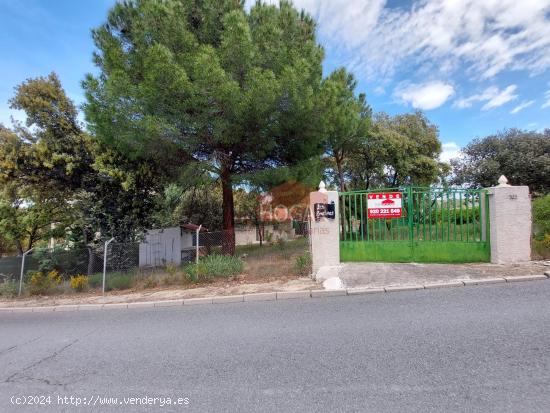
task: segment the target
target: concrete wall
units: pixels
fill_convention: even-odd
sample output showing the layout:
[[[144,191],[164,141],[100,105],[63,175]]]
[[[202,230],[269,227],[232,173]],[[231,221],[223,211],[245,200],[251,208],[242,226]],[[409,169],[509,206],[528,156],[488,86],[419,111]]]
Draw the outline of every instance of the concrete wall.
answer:
[[[531,232],[532,228],[531,209],[531,203],[528,186],[510,186],[506,184],[505,178],[501,177],[502,182],[499,186],[488,188],[489,204],[490,228],[491,262],[499,264],[524,262],[531,260]]]
[[[150,266],[163,266],[169,263],[179,266],[181,263],[182,237],[180,227],[173,227],[156,230],[149,230],[146,235],[144,242],[140,243],[139,248],[139,267]]]
[[[339,233],[339,200],[337,191],[324,191],[324,184],[322,184],[319,191],[310,194],[311,229],[311,239],[312,259],[313,275],[315,276],[321,267],[339,266],[340,262]],[[335,219],[321,218],[318,222],[315,218],[314,203],[330,203],[335,202]]]

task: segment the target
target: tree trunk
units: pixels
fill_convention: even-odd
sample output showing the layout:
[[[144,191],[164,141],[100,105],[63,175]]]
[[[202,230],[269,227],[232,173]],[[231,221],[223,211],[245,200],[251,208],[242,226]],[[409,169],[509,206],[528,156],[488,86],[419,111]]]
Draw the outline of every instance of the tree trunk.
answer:
[[[22,244],[20,240],[18,238],[16,241],[16,246],[19,257],[20,256],[24,255],[22,254],[24,253]]]
[[[233,191],[231,179],[231,172],[227,166],[223,166],[221,173],[222,190],[223,198],[222,203],[223,217],[223,229],[224,233],[222,243],[222,253],[225,255],[234,255],[235,249],[234,215],[234,206]]]
[[[338,175],[340,190],[342,192],[346,191],[345,190],[345,185],[343,169],[343,164],[342,166],[343,160],[343,155],[341,156],[335,156],[335,161]]]

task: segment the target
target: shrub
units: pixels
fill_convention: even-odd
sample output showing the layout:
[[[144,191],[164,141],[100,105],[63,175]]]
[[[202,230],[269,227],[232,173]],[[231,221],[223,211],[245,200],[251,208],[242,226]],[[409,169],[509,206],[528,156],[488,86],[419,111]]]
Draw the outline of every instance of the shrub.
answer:
[[[550,193],[544,197],[536,199],[533,203],[533,219],[535,226],[535,234],[538,240],[543,240],[545,237],[545,235],[550,235]]]
[[[214,254],[201,259],[198,264],[190,264],[184,268],[185,276],[188,281],[197,282],[203,279],[209,279],[217,277],[223,277],[228,278],[232,276],[240,274],[244,268],[244,262],[239,258],[232,256]]]
[[[185,278],[190,282],[194,283],[199,282],[200,279],[205,277],[206,273],[206,270],[204,264],[200,263],[198,264],[191,264],[187,265],[184,269]]]
[[[295,268],[299,276],[307,276],[310,274],[311,270],[312,261],[311,256],[309,252],[307,252],[302,255],[297,257],[296,260],[295,264]]]
[[[16,282],[14,281],[9,281],[7,280],[1,283],[0,284],[0,296],[7,297],[11,298],[16,296],[18,292],[18,286]]]
[[[173,276],[175,275],[177,271],[177,267],[176,265],[172,263],[168,263],[165,268],[167,273]]]
[[[144,288],[154,288],[158,286],[158,281],[152,276],[150,276],[145,279],[143,284]]]
[[[44,272],[38,271],[30,273],[29,290],[31,295],[38,295],[50,293],[53,289],[61,283],[62,279],[60,275],[56,270],[52,270],[46,274]]]
[[[71,288],[78,292],[80,292],[85,291],[88,287],[88,277],[84,275],[78,275],[71,277],[70,282],[70,284]]]
[[[544,259],[550,259],[550,234],[547,234],[541,239],[536,238],[533,242],[534,251]]]
[[[107,275],[106,283],[106,288],[105,286],[106,291],[117,290],[123,290],[128,289],[132,287],[134,283],[134,278],[132,274],[126,273],[114,273]]]
[[[239,274],[243,271],[244,265],[243,261],[237,257],[225,255],[210,255],[201,260],[201,262],[205,268],[206,275],[210,277],[223,277],[227,278]]]
[[[92,288],[97,288],[102,286],[103,276],[104,275],[100,273],[96,273],[89,276],[88,277],[88,285]]]

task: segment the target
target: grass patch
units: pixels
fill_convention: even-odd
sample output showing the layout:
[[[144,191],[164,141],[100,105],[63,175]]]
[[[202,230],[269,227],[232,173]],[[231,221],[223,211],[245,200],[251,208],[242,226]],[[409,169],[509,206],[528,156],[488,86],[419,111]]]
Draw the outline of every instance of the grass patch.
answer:
[[[106,284],[105,289],[106,291],[117,290],[123,290],[131,288],[135,285],[135,274],[132,272],[114,272],[106,274]],[[97,273],[91,275],[87,277],[88,281],[88,286],[92,289],[102,288],[103,280],[103,273]]]
[[[0,296],[5,297],[11,298],[17,296],[18,290],[18,284],[14,281],[9,281],[7,280],[1,283],[0,284]]]
[[[239,257],[214,254],[201,259],[198,264],[190,264],[184,268],[187,280],[194,282],[198,282],[202,279],[210,279],[220,277],[228,278],[242,273],[244,266],[243,262]]]

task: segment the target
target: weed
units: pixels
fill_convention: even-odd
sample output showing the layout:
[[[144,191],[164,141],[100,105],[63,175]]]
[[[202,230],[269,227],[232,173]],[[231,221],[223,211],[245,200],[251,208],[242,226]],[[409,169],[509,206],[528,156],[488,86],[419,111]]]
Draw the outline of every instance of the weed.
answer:
[[[147,277],[144,282],[144,287],[147,288],[154,288],[158,286],[158,281],[152,276],[148,277]]]
[[[11,298],[16,296],[18,292],[18,287],[16,282],[14,281],[9,281],[7,280],[1,283],[0,284],[0,296],[7,297]]]
[[[30,273],[29,290],[31,295],[37,295],[46,294],[51,292],[61,283],[62,279],[59,273],[55,270],[52,270],[46,274],[44,272],[38,271]]]
[[[84,275],[80,274],[82,275],[78,275],[71,277],[70,282],[70,284],[71,288],[78,292],[81,292],[87,290],[88,286],[88,277]]]
[[[311,256],[309,252],[307,252],[302,255],[301,255],[296,258],[295,267],[296,270],[299,276],[307,276],[310,274],[311,270],[312,261]]]
[[[134,278],[132,274],[128,273],[112,273],[107,276],[106,283],[106,291],[117,290],[123,290],[131,288],[134,284]]]

